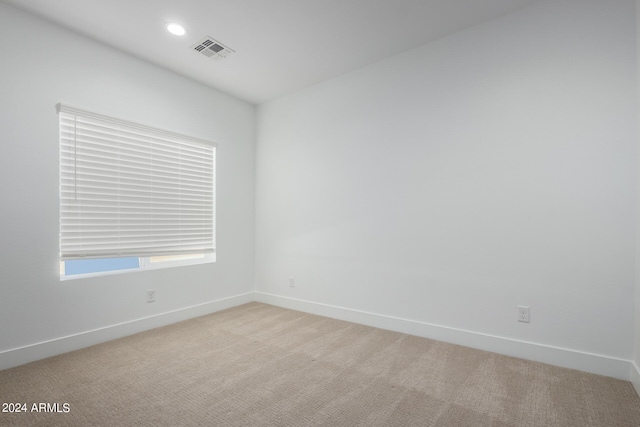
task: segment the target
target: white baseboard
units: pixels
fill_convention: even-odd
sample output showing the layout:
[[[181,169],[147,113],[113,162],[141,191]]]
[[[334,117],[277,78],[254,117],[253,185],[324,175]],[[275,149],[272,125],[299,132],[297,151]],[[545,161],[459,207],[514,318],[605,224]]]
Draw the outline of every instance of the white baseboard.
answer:
[[[635,361],[631,363],[630,376],[630,381],[633,385],[635,389],[637,394],[640,396],[640,368],[636,365]]]
[[[255,301],[309,313],[414,335],[465,346],[548,364],[616,378],[629,381],[631,373],[631,361],[534,343],[516,340],[468,331],[417,321],[371,313],[270,294],[259,292],[255,292]],[[632,369],[637,376],[636,389],[640,388],[640,375],[636,369]]]
[[[259,292],[250,292],[239,295],[114,325],[29,345],[0,352],[0,370],[9,368],[137,333],[255,301],[295,310],[428,338],[549,364],[616,378],[631,382],[640,396],[640,369],[631,361],[594,354],[473,332],[417,321],[361,311]]]
[[[254,301],[254,292],[242,294],[201,304],[130,321],[59,338],[33,344],[0,352],[0,370],[6,369],[49,357],[119,338],[162,326],[197,317]]]

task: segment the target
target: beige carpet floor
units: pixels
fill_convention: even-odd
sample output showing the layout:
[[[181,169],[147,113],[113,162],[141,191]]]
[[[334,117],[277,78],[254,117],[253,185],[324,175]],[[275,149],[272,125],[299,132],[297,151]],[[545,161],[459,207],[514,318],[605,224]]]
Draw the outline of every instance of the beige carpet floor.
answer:
[[[0,372],[0,402],[27,403],[27,413],[0,413],[0,425],[23,426],[436,426],[447,427],[484,426],[640,427],[640,400],[629,382],[546,365],[394,332],[387,331],[257,303],[249,304]],[[34,403],[46,403],[61,412],[31,412]]]

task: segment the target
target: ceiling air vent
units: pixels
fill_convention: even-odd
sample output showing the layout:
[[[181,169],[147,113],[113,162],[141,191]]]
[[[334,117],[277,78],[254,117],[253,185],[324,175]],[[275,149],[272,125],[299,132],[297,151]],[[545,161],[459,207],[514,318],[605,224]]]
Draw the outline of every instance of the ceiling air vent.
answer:
[[[223,44],[210,37],[207,37],[191,47],[194,51],[199,53],[207,57],[211,58],[215,60],[221,60],[226,58],[235,52],[235,51],[229,48]]]

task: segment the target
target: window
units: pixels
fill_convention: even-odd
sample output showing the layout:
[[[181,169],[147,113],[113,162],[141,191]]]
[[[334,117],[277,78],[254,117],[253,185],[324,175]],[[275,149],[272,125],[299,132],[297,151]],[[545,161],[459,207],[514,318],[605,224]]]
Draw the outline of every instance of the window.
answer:
[[[216,147],[213,143],[80,110],[59,104],[58,108],[60,128],[60,244],[61,278],[100,272],[162,267],[215,261],[215,165]]]

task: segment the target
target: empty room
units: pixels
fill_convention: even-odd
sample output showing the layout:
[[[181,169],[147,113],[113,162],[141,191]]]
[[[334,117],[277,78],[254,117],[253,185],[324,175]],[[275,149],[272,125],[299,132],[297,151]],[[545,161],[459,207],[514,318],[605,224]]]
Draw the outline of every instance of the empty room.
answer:
[[[159,0],[0,0],[0,200],[0,425],[15,426],[504,426],[640,426],[640,238],[638,39],[640,0]]]

